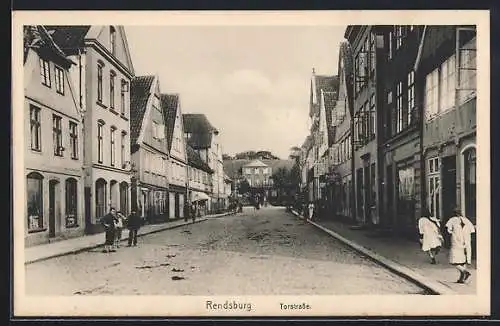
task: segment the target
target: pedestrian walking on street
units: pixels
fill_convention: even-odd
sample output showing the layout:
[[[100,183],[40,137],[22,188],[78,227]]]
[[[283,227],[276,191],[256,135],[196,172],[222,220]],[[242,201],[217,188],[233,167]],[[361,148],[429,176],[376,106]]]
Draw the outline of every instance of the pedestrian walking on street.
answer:
[[[120,247],[120,244],[122,236],[122,230],[124,226],[124,217],[122,213],[121,212],[117,212],[117,215],[116,213],[114,221],[115,225],[115,230],[114,245],[115,249]]]
[[[443,244],[444,239],[440,231],[441,229],[440,222],[437,218],[433,217],[427,209],[424,209],[421,217],[418,221],[418,227],[420,235],[420,241],[422,248],[422,250],[428,254],[431,260],[431,264],[436,264],[436,256],[439,252]]]
[[[115,234],[115,225],[114,221],[116,214],[116,209],[112,207],[111,209],[110,207],[110,212],[103,217],[102,216],[101,223],[104,227],[105,233],[105,244],[103,252],[113,252],[117,251],[112,247],[114,246]]]
[[[308,219],[311,220],[312,220],[314,213],[315,207],[313,202],[310,202],[308,206]]]
[[[128,241],[128,247],[132,246],[137,246],[137,240],[138,230],[140,229],[142,222],[142,220],[135,210],[132,210],[130,215],[128,216],[127,221],[127,229],[129,230]]]
[[[460,209],[455,209],[454,216],[449,219],[446,224],[446,228],[451,237],[451,246],[449,254],[449,258],[450,264],[454,265],[460,272],[460,276],[456,283],[464,283],[471,275],[466,266],[471,264],[472,257],[471,234],[475,232],[475,228],[471,221],[462,215]]]
[[[192,202],[190,208],[190,212],[193,224],[195,222],[196,214],[196,206],[195,202]]]

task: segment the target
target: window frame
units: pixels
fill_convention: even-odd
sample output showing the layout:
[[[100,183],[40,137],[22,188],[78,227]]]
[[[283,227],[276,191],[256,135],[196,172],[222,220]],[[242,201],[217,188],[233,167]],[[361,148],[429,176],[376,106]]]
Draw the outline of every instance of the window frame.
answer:
[[[41,108],[34,105],[30,103],[30,144],[31,150],[39,152],[43,151],[42,150],[41,135]]]
[[[111,53],[112,55],[116,55],[116,30],[114,26],[110,26],[110,47]]]
[[[109,105],[110,109],[114,110],[115,108],[115,84],[116,74],[114,71],[110,71],[109,88]]]
[[[64,75],[64,69],[56,65],[54,65],[55,78],[55,82],[56,92],[61,95],[63,95],[65,94]]]
[[[39,57],[40,70],[41,82],[45,87],[51,88],[51,76],[50,65],[50,61],[43,59],[45,58]]]
[[[54,156],[63,157],[64,155],[63,153],[64,149],[63,145],[62,128],[62,117],[54,114],[52,116],[52,121],[53,129],[52,127],[53,135]]]
[[[125,116],[126,114],[126,101],[125,90],[127,82],[123,79],[121,79],[120,99],[120,112],[122,116]]]
[[[79,157],[78,135],[78,125],[77,123],[73,121],[69,121],[69,132],[71,148],[71,158],[75,160],[77,160]]]
[[[103,75],[104,65],[103,63],[99,61],[97,64],[97,100],[99,103],[103,103]]]
[[[403,92],[403,82],[399,81],[396,86],[396,105],[395,109],[396,115],[396,129],[394,134],[398,134],[404,130],[404,113]]]
[[[98,120],[97,133],[97,139],[98,145],[97,143],[98,157],[98,163],[102,164],[103,163],[104,149],[103,147],[104,143],[104,123],[99,121]]]
[[[65,228],[71,228],[78,227],[78,181],[74,178],[67,178],[65,182]],[[70,223],[71,219],[74,219],[74,223]],[[71,192],[74,190],[74,193]]]
[[[116,132],[117,128],[113,126],[111,126],[110,131],[110,164],[111,166],[115,166],[116,160]]]
[[[125,156],[126,152],[125,154],[126,137],[127,133],[124,131],[122,131],[121,134],[121,144],[120,155],[122,166],[122,168],[125,168],[125,164],[126,160]]]
[[[415,112],[416,105],[415,104],[415,74],[414,70],[412,70],[408,73],[407,80],[407,126],[411,126],[415,121],[416,117],[414,116]]]

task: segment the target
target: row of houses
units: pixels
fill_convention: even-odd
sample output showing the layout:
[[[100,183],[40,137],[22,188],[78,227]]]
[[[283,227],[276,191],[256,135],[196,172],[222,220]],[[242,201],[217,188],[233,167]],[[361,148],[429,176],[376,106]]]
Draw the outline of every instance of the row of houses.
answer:
[[[316,75],[313,69],[310,106],[311,132],[301,147],[300,159],[302,171],[301,187],[310,201],[325,200],[332,216],[343,217],[363,226],[371,226],[394,230],[402,234],[415,235],[416,220],[425,207],[436,217],[446,219],[452,216],[452,210],[457,207],[475,223],[476,217],[476,26],[423,26],[409,25],[385,26],[363,25],[347,27],[339,51],[338,75],[332,76]]]
[[[26,119],[24,119],[26,197],[25,242],[27,246],[101,231],[100,219],[113,207],[127,215],[133,209],[149,220],[167,220],[185,217],[187,205],[195,201],[200,215],[226,208],[231,189],[231,180],[224,174],[221,145],[218,138],[219,132],[203,114],[183,114],[179,94],[162,92],[158,76],[135,76],[124,27],[119,26],[24,26],[24,110]]]

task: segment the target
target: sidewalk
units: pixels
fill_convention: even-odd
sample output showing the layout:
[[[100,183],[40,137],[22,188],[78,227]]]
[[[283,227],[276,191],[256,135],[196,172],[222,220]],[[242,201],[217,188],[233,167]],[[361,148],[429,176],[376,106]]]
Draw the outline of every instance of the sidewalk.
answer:
[[[308,221],[313,225],[321,229],[354,249],[371,258],[396,273],[421,285],[438,294],[476,294],[476,270],[475,261],[469,270],[473,274],[466,284],[460,284],[456,283],[459,273],[454,267],[448,264],[448,249],[442,249],[437,258],[438,263],[435,265],[429,264],[429,257],[421,249],[419,243],[395,237],[385,236],[375,236],[367,230],[354,230],[350,229],[350,225],[336,221]],[[296,212],[292,212],[300,218]]]
[[[29,264],[57,257],[76,253],[96,248],[104,245],[104,233],[99,233],[56,242],[25,248],[25,264]],[[190,219],[187,223],[182,219],[160,224],[152,224],[141,227],[138,233],[138,237],[186,225],[193,224],[193,223]],[[194,223],[206,221],[208,219],[228,215],[228,213],[219,214],[206,216],[196,219]],[[126,230],[123,231],[124,237],[121,242],[127,241]]]

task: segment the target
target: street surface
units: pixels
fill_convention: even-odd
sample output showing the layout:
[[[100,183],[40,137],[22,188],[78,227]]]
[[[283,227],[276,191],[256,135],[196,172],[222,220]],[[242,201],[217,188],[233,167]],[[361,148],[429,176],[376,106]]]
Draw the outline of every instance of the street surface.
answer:
[[[132,295],[136,294],[149,295],[286,295],[381,294],[426,294],[420,288],[363,257],[325,233],[285,212],[284,208],[271,207],[258,210],[246,208],[242,214],[211,219],[207,221],[147,235],[138,239],[138,247],[120,247],[116,253],[102,253],[100,248],[90,251],[26,265],[26,291],[28,295]]]

